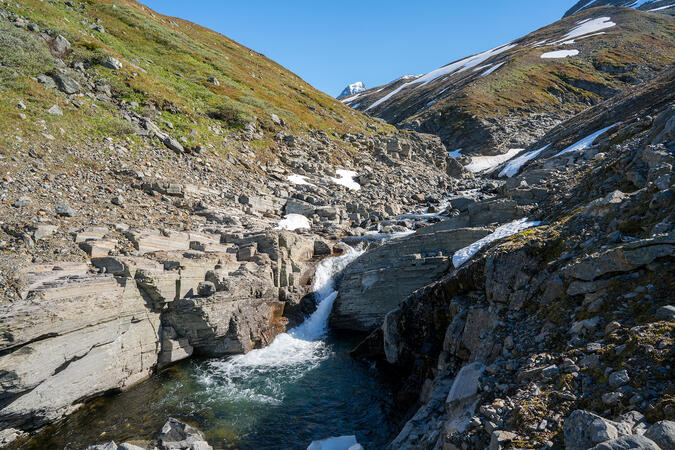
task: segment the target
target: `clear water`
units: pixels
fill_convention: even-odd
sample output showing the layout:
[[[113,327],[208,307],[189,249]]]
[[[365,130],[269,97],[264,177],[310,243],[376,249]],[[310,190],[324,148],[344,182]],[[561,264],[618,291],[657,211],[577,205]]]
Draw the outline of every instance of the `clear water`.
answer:
[[[395,435],[392,395],[385,380],[373,369],[354,361],[347,353],[356,342],[357,337],[334,336],[327,332],[327,321],[336,295],[335,276],[362,252],[350,249],[342,256],[324,261],[318,266],[314,288],[319,303],[317,311],[300,326],[277,337],[269,347],[227,359],[195,360],[181,364],[127,392],[93,402],[84,409],[46,430],[38,437],[19,448],[81,449],[91,444],[114,440],[118,443],[130,440],[152,439],[169,416],[192,422],[202,430],[215,448],[265,449],[280,448],[306,448],[314,440],[343,435],[354,435],[366,449],[383,448]]]

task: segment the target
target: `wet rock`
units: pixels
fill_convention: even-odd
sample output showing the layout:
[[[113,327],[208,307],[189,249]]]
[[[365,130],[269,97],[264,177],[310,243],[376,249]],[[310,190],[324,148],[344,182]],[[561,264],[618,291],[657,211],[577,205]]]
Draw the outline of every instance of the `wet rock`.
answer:
[[[162,450],[212,450],[212,447],[207,443],[204,434],[196,428],[174,418],[169,418],[163,427],[158,437],[159,445]]]

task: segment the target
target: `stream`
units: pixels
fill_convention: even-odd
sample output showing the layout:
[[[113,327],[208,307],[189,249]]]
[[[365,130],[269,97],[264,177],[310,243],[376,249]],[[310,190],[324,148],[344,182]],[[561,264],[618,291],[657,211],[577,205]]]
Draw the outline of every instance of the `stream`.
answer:
[[[268,347],[233,357],[185,361],[128,391],[96,400],[62,421],[47,428],[33,439],[19,447],[26,449],[83,449],[92,444],[114,441],[119,443],[141,439],[152,440],[170,415],[200,427],[214,448],[263,449],[292,448],[305,449],[312,441],[341,435],[354,435],[366,449],[383,448],[396,434],[393,398],[388,382],[374,369],[352,360],[348,353],[362,336],[336,336],[328,330],[328,319],[337,294],[336,279],[340,272],[364,251],[348,247],[343,255],[324,260],[317,267],[313,289],[318,303],[317,310],[301,325],[278,336]]]

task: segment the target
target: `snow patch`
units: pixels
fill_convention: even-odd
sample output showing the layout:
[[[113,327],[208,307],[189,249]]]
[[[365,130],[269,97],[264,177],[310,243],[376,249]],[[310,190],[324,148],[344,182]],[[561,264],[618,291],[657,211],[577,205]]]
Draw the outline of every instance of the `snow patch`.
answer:
[[[311,227],[310,223],[308,218],[302,215],[298,214],[288,214],[279,222],[276,228],[286,230],[292,231],[300,229],[310,229]]]
[[[507,44],[463,59],[447,65],[426,74],[400,86],[396,89],[383,97],[369,106],[366,110],[374,108],[387,101],[406,87],[416,85],[415,88],[419,88],[447,75],[455,75],[479,66],[492,57],[507,51],[517,46],[517,44]]]
[[[464,248],[457,251],[453,256],[453,264],[455,268],[458,268],[475,255],[481,248],[494,241],[514,235],[528,228],[538,226],[542,222],[534,221],[528,221],[526,217],[501,226],[489,235]]]
[[[574,151],[584,150],[590,147],[596,139],[598,137],[607,131],[623,122],[619,122],[607,127],[602,129],[584,138],[572,145],[561,151],[553,156],[555,157]]]
[[[357,174],[357,172],[348,170],[339,169],[335,171],[340,178],[331,178],[332,182],[346,187],[351,190],[360,190],[361,186],[353,179]]]
[[[292,183],[296,185],[313,185],[307,181],[308,177],[300,175],[294,174],[287,177],[287,180]]]
[[[578,25],[571,30],[559,40],[550,44],[550,45],[554,45],[590,34],[595,33],[608,28],[614,27],[616,23],[611,21],[611,17],[601,17],[595,19],[579,22]]]
[[[674,7],[675,5],[675,4],[673,4],[669,5],[663,6],[648,10],[648,12],[653,12],[663,10]]]
[[[553,59],[564,58],[578,55],[579,51],[575,49],[570,49],[572,50],[561,50],[550,52],[545,53],[541,55],[542,60],[543,59]]]
[[[500,177],[506,176],[506,177],[510,178],[517,174],[522,166],[531,160],[535,158],[543,151],[550,147],[550,143],[544,147],[538,150],[534,150],[523,154],[519,156],[508,162],[498,175]]]
[[[502,66],[506,63],[505,62],[501,62],[503,63],[500,63],[487,70],[481,74],[481,77],[484,77],[489,75],[497,70]]]
[[[473,157],[470,163],[465,168],[470,171],[476,173],[490,170],[511,159],[524,150],[522,149],[511,149],[505,154],[490,156],[483,156]]]

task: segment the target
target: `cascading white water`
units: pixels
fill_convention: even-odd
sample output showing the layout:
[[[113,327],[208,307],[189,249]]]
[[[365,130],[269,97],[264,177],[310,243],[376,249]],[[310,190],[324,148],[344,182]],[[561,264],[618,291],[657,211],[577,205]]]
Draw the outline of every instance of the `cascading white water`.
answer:
[[[223,360],[211,361],[202,373],[200,380],[213,394],[236,401],[240,400],[274,404],[280,404],[284,397],[284,387],[300,378],[330,356],[330,351],[322,340],[328,330],[328,319],[338,293],[335,278],[347,265],[366,251],[345,246],[345,254],[323,260],[316,269],[313,290],[317,304],[317,310],[299,326],[278,336],[269,346]]]

